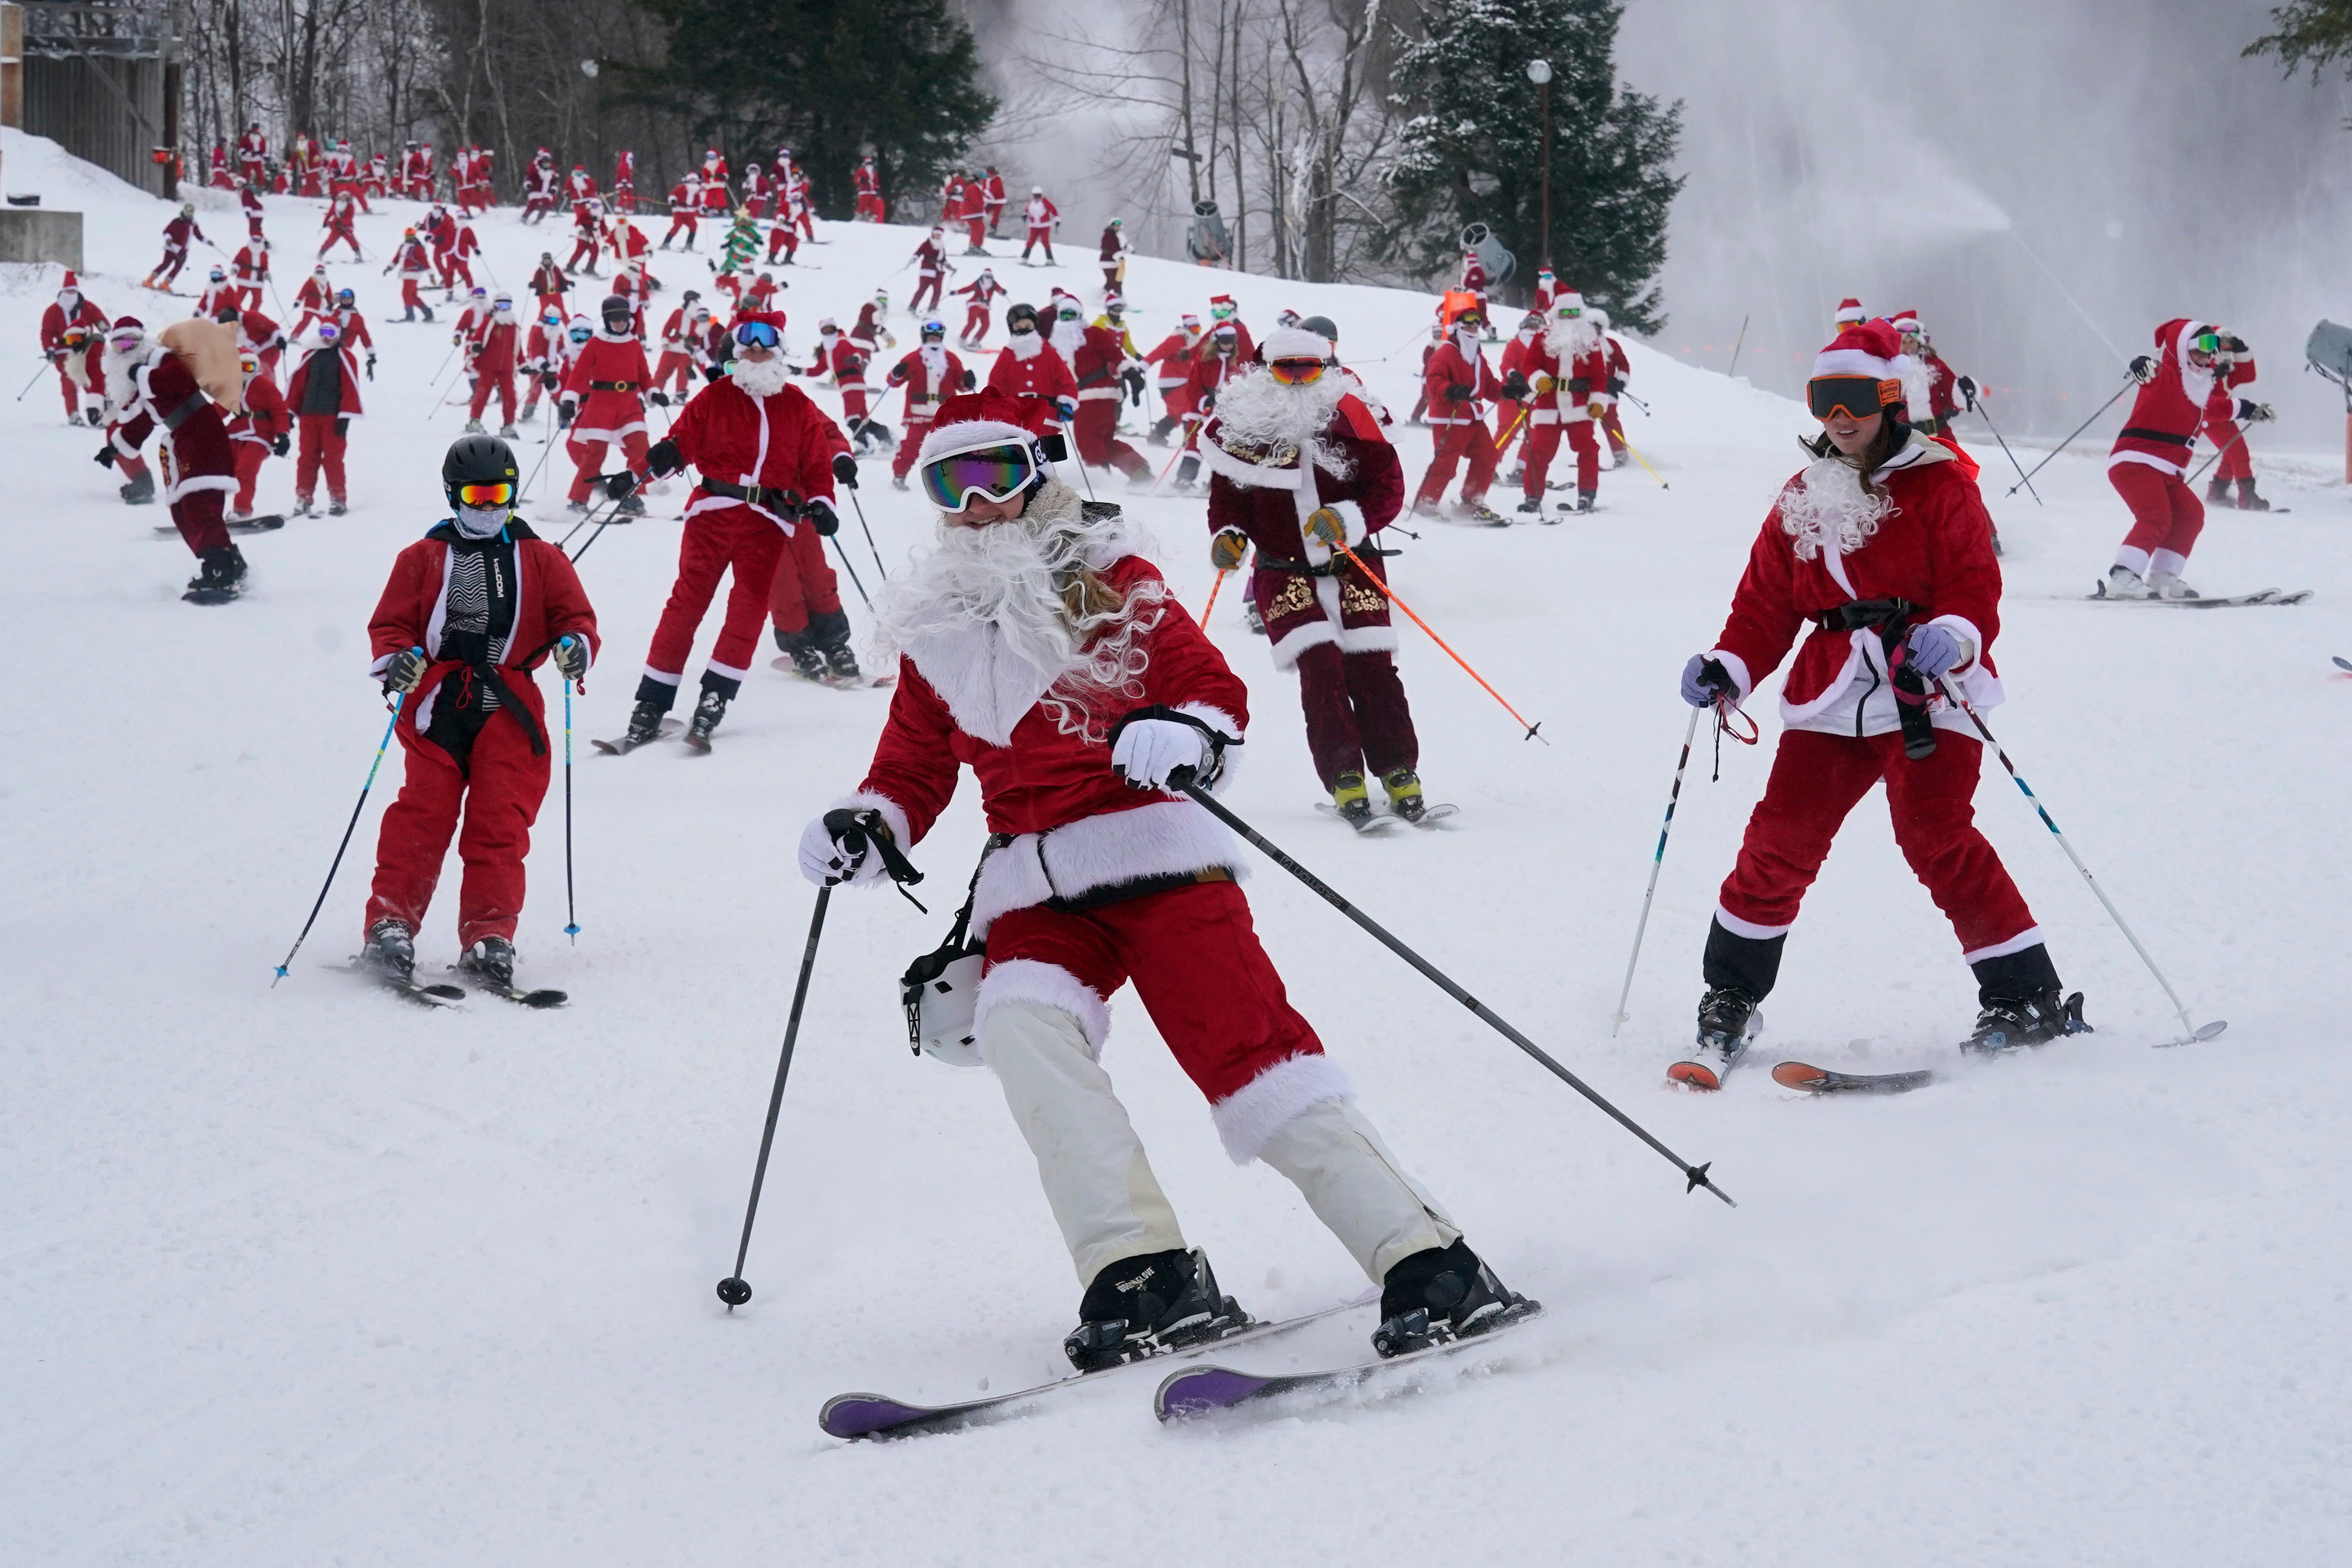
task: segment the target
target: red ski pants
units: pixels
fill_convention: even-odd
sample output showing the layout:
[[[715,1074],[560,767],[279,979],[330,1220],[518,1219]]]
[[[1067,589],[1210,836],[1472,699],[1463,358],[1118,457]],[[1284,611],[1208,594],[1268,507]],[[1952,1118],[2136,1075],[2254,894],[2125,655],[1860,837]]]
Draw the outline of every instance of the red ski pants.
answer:
[[[1021,259],[1027,260],[1033,248],[1043,246],[1046,262],[1051,265],[1054,261],[1052,247],[1052,229],[1050,225],[1033,225],[1026,227],[1026,237]]]
[[[856,217],[860,220],[879,224],[885,221],[886,209],[883,198],[874,194],[859,194],[856,199]]]
[[[1150,474],[1149,465],[1129,446],[1116,439],[1115,434],[1120,404],[1117,397],[1081,400],[1071,429],[1081,461],[1090,465],[1112,467],[1130,478]]]
[[[1607,404],[1602,422],[1612,453],[1622,455],[1627,449],[1622,431],[1620,406],[1615,403]]]
[[[470,418],[480,420],[494,389],[499,397],[503,424],[514,423],[516,406],[515,373],[512,365],[495,371],[479,371],[476,372],[470,408]]]
[[[974,248],[980,248],[988,235],[986,220],[982,214],[973,214],[967,219],[968,245]]]
[[[339,242],[348,245],[354,257],[359,259],[362,255],[353,229],[347,226],[332,226],[319,251],[319,256],[322,259],[330,249]]]
[[[169,510],[175,526],[191,550],[199,554],[205,549],[226,548],[232,542],[224,523],[224,491],[217,489],[186,491],[180,498],[170,503]]]
[[[909,310],[919,316],[925,308],[926,294],[931,307],[937,308],[940,302],[943,275],[936,272],[920,272],[916,287],[908,304]]]
[[[1720,889],[1721,909],[1746,925],[1738,935],[1768,936],[1790,927],[1845,816],[1872,787],[1884,779],[1895,837],[1908,863],[1951,922],[1965,956],[2005,944],[2034,926],[2027,905],[1992,848],[1973,823],[1973,801],[1983,750],[1975,738],[1938,728],[1937,751],[1920,761],[1906,759],[1899,731],[1862,739],[1793,729],[1781,736],[1764,796],[1753,811],[1734,870]]]
[[[976,343],[983,339],[991,327],[991,311],[987,306],[975,304],[968,307],[967,318],[961,334],[965,340]]]
[[[1297,663],[1309,753],[1326,790],[1336,789],[1341,773],[1361,771],[1379,778],[1401,768],[1417,768],[1418,745],[1409,706],[1390,651],[1343,653],[1336,644],[1325,643],[1305,650]]]
[[[652,382],[653,389],[668,389],[674,381],[676,393],[682,398],[689,392],[693,368],[690,357],[682,351],[671,349],[663,349]]]
[[[551,756],[533,754],[529,736],[513,714],[495,713],[474,740],[469,756],[470,781],[447,752],[415,732],[415,702],[404,708],[397,727],[404,759],[404,779],[398,795],[383,815],[376,868],[362,929],[383,918],[397,918],[417,932],[431,902],[453,833],[463,865],[457,929],[461,947],[490,936],[512,940],[525,896],[524,860],[530,847],[530,832],[551,780]]]
[[[299,502],[307,506],[314,496],[320,471],[323,465],[330,497],[338,503],[348,499],[343,460],[347,437],[337,430],[338,415],[303,414],[299,416],[296,491]]]
[[[789,542],[781,527],[747,506],[737,505],[697,515],[687,522],[682,532],[678,572],[651,643],[646,668],[652,678],[673,688],[679,683],[698,627],[715,594],[720,576],[731,568],[734,576],[721,630],[708,659],[709,669],[739,683],[748,674],[775,584],[778,559]],[[802,524],[795,530],[814,537],[814,528]]]
[[[239,439],[234,443],[236,478],[238,485],[231,510],[240,515],[250,514],[257,477],[266,458],[270,455],[268,447],[256,442]]]
[[[1290,1006],[1280,977],[1255,936],[1247,900],[1234,883],[1198,883],[1076,914],[1035,906],[1002,915],[992,924],[986,942],[988,967],[1024,958],[1060,968],[1105,1001],[1130,979],[1150,1017],[1181,1067],[1213,1103],[1223,1102],[1272,1067],[1293,1056],[1323,1054],[1313,1028]]]
[[[800,241],[799,236],[788,222],[781,221],[772,225],[767,251],[768,261],[774,263],[781,255],[787,262],[795,256]]]
[[[1521,454],[1524,494],[1530,498],[1540,500],[1545,494],[1549,470],[1558,452],[1562,428],[1558,423],[1546,423],[1529,424]]]
[[[2136,462],[2115,462],[2108,469],[2109,481],[2133,513],[2134,524],[2123,543],[2126,549],[2144,552],[2149,557],[2167,550],[2185,562],[2205,523],[2203,504],[2182,478],[2169,471]]]
[[[1433,424],[1434,457],[1418,490],[1416,499],[1434,502],[1442,498],[1464,456],[1467,456],[1468,467],[1460,496],[1465,506],[1482,502],[1495,477],[1498,458],[1493,441],[1483,419],[1475,418],[1464,423]]]
[[[931,423],[931,413],[928,412],[922,419],[915,419],[910,410],[907,422],[907,427],[893,453],[892,472],[894,478],[903,478],[911,469]],[[937,404],[929,406],[935,413]]]
[[[1577,487],[1580,493],[1597,491],[1600,469],[1599,457],[1600,444],[1594,423],[1589,419],[1570,423],[1565,427],[1567,438],[1576,456]]]
[[[423,280],[419,276],[404,274],[402,279],[402,302],[405,309],[425,309],[429,313],[429,306],[423,297],[420,286]]]
[[[2215,481],[2252,480],[2253,475],[2247,443],[2242,439],[2242,428],[2236,422],[2227,419],[2216,420],[2209,417],[2205,424],[2205,434],[2216,446],[2220,454],[2214,471]]]
[[[585,441],[575,438],[567,441],[567,452],[578,465],[568,499],[584,502],[590,497],[592,482],[600,476],[609,443],[603,441]],[[623,434],[620,443],[627,467],[635,475],[642,486],[650,477],[646,460],[648,444],[646,434],[640,431]]]
[[[698,225],[696,218],[690,215],[675,214],[661,244],[666,249],[682,229],[686,236],[686,248],[691,248],[696,235]]]
[[[798,636],[805,631],[813,615],[838,613],[842,608],[835,574],[825,558],[823,538],[812,526],[801,525],[785,540],[778,556],[770,593],[770,610],[775,628],[788,636]]]

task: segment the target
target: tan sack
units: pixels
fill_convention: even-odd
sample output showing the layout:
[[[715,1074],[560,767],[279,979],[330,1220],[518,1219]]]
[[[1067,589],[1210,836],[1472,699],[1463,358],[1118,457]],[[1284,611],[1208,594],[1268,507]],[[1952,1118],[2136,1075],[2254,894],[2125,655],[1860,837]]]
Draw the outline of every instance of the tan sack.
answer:
[[[236,328],[217,321],[198,318],[178,321],[161,329],[156,338],[187,363],[198,385],[231,418],[242,413],[243,378]]]

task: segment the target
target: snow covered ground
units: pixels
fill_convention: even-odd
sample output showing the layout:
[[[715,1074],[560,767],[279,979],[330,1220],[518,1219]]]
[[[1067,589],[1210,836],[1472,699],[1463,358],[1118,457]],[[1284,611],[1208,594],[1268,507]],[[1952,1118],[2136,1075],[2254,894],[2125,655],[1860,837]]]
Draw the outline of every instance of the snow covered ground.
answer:
[[[2352,1080],[2340,1040],[2352,504],[2328,460],[2257,458],[2291,514],[2216,515],[2191,580],[2214,592],[2273,586],[2316,591],[2301,607],[2211,612],[2079,603],[2123,528],[2099,438],[2035,481],[2048,505],[2000,498],[2002,460],[1970,430],[2009,550],[1997,731],[2201,1019],[2225,1017],[2222,1039],[2153,1051],[2178,1030],[2121,936],[1990,759],[1981,814],[2099,1033],[1990,1065],[1959,1065],[1974,1005],[1949,930],[1897,856],[1875,796],[1857,810],[1807,906],[1762,1044],[1832,1066],[1935,1065],[1948,1079],[1892,1101],[1814,1102],[1761,1073],[1706,1100],[1664,1088],[1698,989],[1697,949],[1768,747],[1695,759],[1665,865],[1630,1023],[1609,1021],[1685,713],[1674,682],[1709,644],[1749,539],[1794,455],[1797,406],[1633,348],[1630,434],[1671,486],[1607,475],[1598,517],[1496,532],[1428,526],[1393,565],[1410,600],[1552,743],[1534,743],[1416,632],[1404,634],[1433,795],[1460,803],[1454,831],[1359,841],[1313,809],[1293,688],[1226,596],[1213,627],[1257,706],[1230,801],[1692,1160],[1709,1161],[1738,1210],[1686,1195],[1667,1166],[1271,866],[1252,884],[1258,924],[1366,1106],[1512,1282],[1549,1316],[1496,1348],[1505,1368],[1411,1396],[1214,1429],[1161,1429],[1148,1401],[1155,1373],[1130,1371],[1030,1419],[887,1447],[841,1447],[813,1424],[831,1394],[869,1388],[924,1402],[1051,1375],[1077,1292],[1027,1159],[986,1075],[908,1059],[894,977],[939,938],[982,831],[971,790],[919,852],[934,912],[845,894],[834,903],[747,1273],[759,1292],[728,1315],[711,1293],[729,1267],[812,894],[792,866],[801,824],[858,778],[884,694],[842,694],[760,669],[721,729],[715,755],[584,756],[576,766],[576,946],[563,938],[561,796],[551,795],[520,940],[527,982],[569,988],[573,1005],[535,1014],[478,998],[464,1014],[417,1012],[327,971],[352,949],[381,808],[398,785],[388,761],[314,937],[284,984],[268,975],[308,911],[383,727],[363,627],[394,552],[441,515],[436,464],[463,410],[434,406],[446,330],[383,324],[379,374],[353,434],[354,510],[247,541],[253,589],[203,611],[177,600],[192,564],[159,507],[127,509],[45,378],[5,414],[14,483],[0,652],[15,677],[0,713],[0,1562],[262,1564],[786,1563],[1428,1562],[1793,1564],[2340,1562],[2352,1542],[2352,1379],[2343,1353]],[[1129,997],[1107,1057],[1192,1238],[1262,1314],[1317,1306],[1363,1286],[1294,1192],[1224,1160],[1202,1107]],[[1427,298],[1137,263],[1138,337],[1229,288],[1262,330],[1280,305],[1339,322],[1345,353],[1401,412],[1410,402]],[[10,187],[83,207],[89,294],[154,322],[191,308],[137,289],[167,208],[9,131]],[[667,588],[679,528],[663,518],[612,531],[582,568],[608,642],[575,716],[581,735],[616,733]],[[917,232],[834,225],[785,277],[796,351],[824,313],[847,318]],[[1138,502],[1188,605],[1209,587],[1201,506]],[[0,272],[0,340],[21,380],[56,268]],[[514,286],[556,241],[507,212],[478,225],[497,278]],[[929,524],[868,465],[865,509],[887,559],[902,559]],[[1234,1363],[1277,1369],[1354,1355],[1365,1313]],[[270,225],[289,296],[314,242],[315,204],[274,200]],[[1093,298],[1084,235],[1034,276],[1000,259],[1016,298],[1056,279]],[[454,959],[455,866],[420,946],[431,965]],[[375,266],[337,265],[378,323],[398,316]],[[665,309],[702,257],[657,257]],[[381,257],[407,208],[362,221]],[[1399,428],[1408,472],[1426,461],[1425,433]],[[284,503],[290,467],[265,473],[265,506]]]

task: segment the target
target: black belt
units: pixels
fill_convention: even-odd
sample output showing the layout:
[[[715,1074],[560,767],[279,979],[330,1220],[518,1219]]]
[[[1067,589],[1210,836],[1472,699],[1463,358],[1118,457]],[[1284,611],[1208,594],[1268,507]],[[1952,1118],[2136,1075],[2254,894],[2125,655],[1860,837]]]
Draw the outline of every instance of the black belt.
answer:
[[[176,433],[179,427],[206,404],[203,393],[194,393],[170,412],[163,413],[161,421],[167,432]]]
[[[1824,631],[1834,632],[1879,627],[1892,621],[1907,618],[1917,611],[1918,606],[1899,598],[1851,601],[1810,618]]]
[[[2137,439],[2158,442],[2175,445],[2184,449],[2193,449],[2195,438],[2145,427],[2126,427],[2120,434],[2120,438]]]
[[[1223,866],[1213,866],[1192,872],[1166,873],[1136,878],[1091,889],[1084,894],[1068,897],[1056,896],[1044,901],[1043,906],[1065,914],[1079,913],[1190,885],[1233,882],[1232,873]]]
[[[1260,550],[1254,562],[1259,570],[1296,573],[1317,577],[1336,576],[1349,564],[1345,555],[1336,555],[1328,562],[1321,564],[1269,557]],[[1382,558],[1399,555],[1402,551],[1380,549],[1368,541],[1351,549],[1359,559],[1365,557]]]
[[[706,477],[699,486],[707,493],[756,506],[765,506],[781,510],[795,509],[801,504],[795,491],[772,486],[741,486]]]
[[[628,392],[636,390],[639,384],[632,382],[598,382],[593,381],[588,383],[588,390],[594,392]]]

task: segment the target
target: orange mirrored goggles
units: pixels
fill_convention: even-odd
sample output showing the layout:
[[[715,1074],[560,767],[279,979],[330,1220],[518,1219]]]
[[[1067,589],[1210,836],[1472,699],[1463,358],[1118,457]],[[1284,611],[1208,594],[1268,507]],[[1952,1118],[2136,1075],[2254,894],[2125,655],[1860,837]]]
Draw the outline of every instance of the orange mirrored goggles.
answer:
[[[1811,378],[1808,383],[1808,407],[1815,418],[1825,420],[1836,412],[1859,422],[1905,400],[1900,380],[1881,380],[1867,376],[1834,375]]]
[[[459,487],[457,493],[459,504],[470,507],[487,507],[510,504],[514,499],[518,486],[510,482],[485,484],[469,484]]]
[[[1326,362],[1320,360],[1294,358],[1270,361],[1266,368],[1275,380],[1285,384],[1295,385],[1310,384],[1319,380],[1328,369]]]

